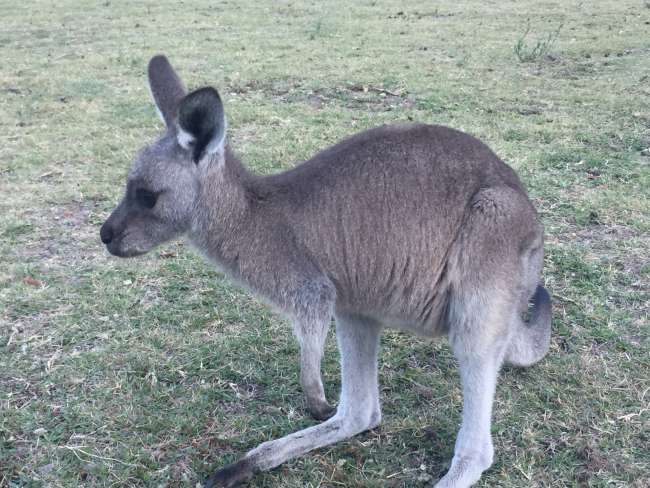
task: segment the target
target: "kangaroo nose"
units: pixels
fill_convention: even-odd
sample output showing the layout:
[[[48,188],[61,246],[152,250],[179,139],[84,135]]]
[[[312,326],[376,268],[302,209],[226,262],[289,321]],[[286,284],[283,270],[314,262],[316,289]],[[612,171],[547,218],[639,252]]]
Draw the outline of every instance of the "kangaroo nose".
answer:
[[[100,231],[100,236],[102,243],[107,244],[108,244],[112,241],[113,237],[113,230],[111,226],[106,223],[104,223],[101,228]]]

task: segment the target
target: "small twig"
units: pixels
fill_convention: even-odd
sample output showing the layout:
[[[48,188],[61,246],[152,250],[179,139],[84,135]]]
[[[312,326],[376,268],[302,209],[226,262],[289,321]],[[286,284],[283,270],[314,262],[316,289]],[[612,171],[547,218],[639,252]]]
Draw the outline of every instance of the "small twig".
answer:
[[[106,457],[86,452],[81,448],[87,446],[64,446],[60,446],[71,451],[75,454],[76,457],[82,461],[85,460],[81,459],[77,453],[79,452],[83,454],[92,458],[102,459],[103,460],[116,462],[123,465],[131,467],[138,467],[138,465],[125,462],[114,458]]]
[[[407,472],[407,470],[403,470],[391,474],[387,476],[386,475],[386,479],[390,479],[394,477],[399,476]]]
[[[18,332],[17,328],[13,327],[7,343],[6,342],[6,346],[9,346],[12,342],[15,336]],[[1,484],[0,486],[2,486]]]
[[[52,59],[52,61],[56,61],[70,56],[72,56],[76,53],[64,53]]]
[[[624,415],[617,417],[618,420],[623,420],[627,421],[635,417],[640,416],[647,411],[649,411],[649,409],[643,408],[645,409],[641,409],[638,413],[632,413]]]
[[[381,88],[372,87],[368,87],[368,90],[380,93],[383,93],[392,96],[399,97],[403,95],[400,93],[392,92],[388,90]]]
[[[50,171],[43,174],[38,177],[38,179],[44,179],[53,176],[58,176],[63,174],[63,172],[59,170],[53,170],[55,171]]]
[[[518,465],[514,465],[515,468],[529,481],[531,481],[531,479],[530,475],[524,472]]]
[[[574,304],[575,305],[581,305],[575,301],[574,300],[564,296],[560,295],[554,293],[552,297],[557,298],[561,300],[562,301]]]
[[[404,95],[404,93],[393,92],[389,90],[382,88],[366,85],[358,85],[356,84],[349,87],[352,91],[361,91],[366,92],[371,91],[388,95],[396,97],[400,97]]]
[[[85,460],[81,458],[75,449],[72,449],[67,446],[64,446],[67,448],[72,451],[75,456],[79,461],[84,462],[85,462]]]

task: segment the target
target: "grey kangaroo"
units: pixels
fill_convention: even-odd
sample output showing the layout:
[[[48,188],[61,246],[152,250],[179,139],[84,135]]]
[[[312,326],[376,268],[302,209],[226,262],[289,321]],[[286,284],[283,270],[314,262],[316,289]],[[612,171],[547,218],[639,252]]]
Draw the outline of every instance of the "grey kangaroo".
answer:
[[[383,327],[393,327],[430,338],[446,334],[459,363],[464,401],[462,420],[449,470],[435,488],[465,488],[475,483],[494,460],[490,430],[492,406],[498,372],[503,363],[529,367],[548,352],[551,326],[551,298],[539,283],[543,257],[543,228],[516,173],[475,137],[441,126],[415,124],[383,126],[357,134],[319,153],[311,159],[283,173],[262,177],[248,171],[226,145],[226,121],[219,93],[210,86],[188,93],[165,56],[154,56],[148,65],[150,89],[167,131],[140,152],[128,176],[125,196],[101,228],[100,237],[110,253],[123,257],[142,255],[163,242],[182,235],[226,274],[289,317],[300,346],[300,378],[309,412],[322,423],[255,447],[240,460],[215,472],[205,483],[206,487],[230,487],[251,479],[256,472],[271,469],[288,460],[378,426],[381,420],[377,365],[379,339]],[[325,399],[320,367],[324,343],[333,316],[341,361],[342,387],[336,410]]]

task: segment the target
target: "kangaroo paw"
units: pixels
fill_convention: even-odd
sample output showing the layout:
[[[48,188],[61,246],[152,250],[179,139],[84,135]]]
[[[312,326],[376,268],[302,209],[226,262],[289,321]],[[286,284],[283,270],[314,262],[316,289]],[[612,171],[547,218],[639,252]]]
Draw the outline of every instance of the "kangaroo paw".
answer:
[[[324,421],[332,417],[336,413],[336,408],[331,406],[326,402],[321,402],[317,403],[308,404],[307,408],[309,412],[313,418],[320,421]]]
[[[242,483],[249,481],[254,476],[255,472],[253,463],[248,459],[244,458],[234,463],[228,465],[217,471],[204,482],[204,488],[228,488],[237,486]]]

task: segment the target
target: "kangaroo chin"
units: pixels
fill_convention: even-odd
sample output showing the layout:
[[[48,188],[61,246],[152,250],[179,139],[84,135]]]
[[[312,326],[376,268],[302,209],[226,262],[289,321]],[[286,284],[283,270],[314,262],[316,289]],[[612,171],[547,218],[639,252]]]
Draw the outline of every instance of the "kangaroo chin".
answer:
[[[131,248],[127,248],[125,249],[118,246],[108,244],[106,247],[109,253],[117,257],[128,258],[137,257],[146,254],[150,249],[144,250],[137,249]]]
[[[138,256],[167,241],[184,236],[211,262],[290,319],[300,347],[300,380],[310,413],[322,423],[256,446],[238,461],[213,473],[204,486],[230,487],[249,480],[259,471],[269,470],[293,458],[373,428],[381,423],[377,363],[380,333],[386,327],[395,327],[426,337],[447,336],[459,364],[464,401],[461,425],[449,471],[435,486],[439,488],[467,488],[493,463],[494,451],[490,433],[493,401],[499,369],[503,363],[530,367],[548,352],[551,327],[550,295],[539,285],[543,256],[543,227],[516,173],[481,142],[471,136],[446,127],[420,124],[387,125],[356,134],[322,151],[289,171],[264,177],[251,173],[227,147],[226,120],[220,94],[211,86],[188,92],[164,55],[154,57],[148,65],[150,89],[166,130],[138,154],[128,175],[124,196],[99,233],[110,254],[122,257]],[[323,349],[331,318],[335,318],[341,361],[341,392],[337,408],[332,407],[325,397],[321,373]],[[531,301],[532,311],[524,322]]]

